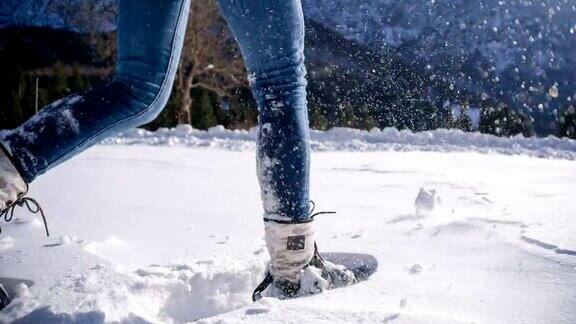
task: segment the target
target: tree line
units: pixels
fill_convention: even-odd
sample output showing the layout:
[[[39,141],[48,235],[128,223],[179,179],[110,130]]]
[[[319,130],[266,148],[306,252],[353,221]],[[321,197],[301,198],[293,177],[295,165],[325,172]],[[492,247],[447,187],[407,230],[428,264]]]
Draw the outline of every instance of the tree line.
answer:
[[[307,28],[307,58],[309,74],[309,106],[310,126],[317,129],[326,129],[334,127],[349,127],[365,129],[391,127],[417,131],[441,128],[457,128],[467,132],[475,130],[500,136],[534,135],[531,117],[505,103],[487,99],[481,100],[470,94],[454,88],[450,81],[438,78],[401,59],[393,53],[377,54],[351,41],[346,40],[318,24],[310,22]],[[61,9],[82,31],[52,30],[48,28],[14,27],[0,30],[0,103],[5,108],[0,111],[0,128],[14,128],[35,113],[36,85],[38,81],[38,103],[40,107],[69,94],[86,90],[109,80],[113,74],[116,51],[116,32],[96,31],[94,17],[108,17],[116,13],[115,1],[109,1],[106,6],[91,6],[88,1]],[[193,0],[181,61],[168,105],[156,120],[144,127],[151,129],[187,124],[199,129],[220,125],[230,128],[248,128],[257,124],[257,107],[252,98],[240,52],[214,0]],[[576,138],[574,105],[567,105],[558,111],[553,122],[557,136]],[[471,109],[479,110],[478,125],[473,125],[470,114]]]

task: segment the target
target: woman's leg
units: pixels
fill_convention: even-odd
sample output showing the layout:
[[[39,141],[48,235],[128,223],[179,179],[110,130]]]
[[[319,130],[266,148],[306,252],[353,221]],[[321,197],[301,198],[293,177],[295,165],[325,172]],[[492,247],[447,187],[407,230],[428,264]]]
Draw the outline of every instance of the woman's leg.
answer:
[[[164,107],[168,99],[179,61],[189,9],[189,0],[119,0],[117,76],[105,86],[59,100],[43,108],[40,112],[18,128],[1,134],[0,140],[15,166],[26,181],[30,182],[45,171],[77,154],[106,137],[153,120]]]
[[[240,46],[249,75],[250,84],[260,112],[259,121],[260,127],[258,139],[257,165],[264,211],[266,245],[271,258],[266,279],[256,289],[253,298],[257,299],[262,290],[271,282],[282,291],[285,296],[294,296],[299,289],[301,270],[311,262],[314,254],[314,229],[309,209],[309,140],[304,59],[304,24],[300,0],[219,0],[221,8]]]
[[[260,114],[259,121],[260,126],[257,159],[258,172],[266,219],[301,222],[309,219],[309,139],[304,58],[304,23],[300,0],[219,0],[221,9],[233,32],[240,46],[249,75],[252,91],[258,105]]]

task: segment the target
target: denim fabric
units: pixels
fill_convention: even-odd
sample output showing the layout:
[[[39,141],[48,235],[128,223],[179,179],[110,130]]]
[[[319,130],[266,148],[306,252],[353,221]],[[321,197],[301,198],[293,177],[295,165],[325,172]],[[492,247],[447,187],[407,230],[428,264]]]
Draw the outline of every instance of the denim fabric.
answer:
[[[127,129],[153,120],[161,111],[167,102],[178,65],[189,9],[189,1],[175,0],[119,0],[117,75],[108,85],[78,94],[74,94],[44,107],[40,112],[18,128],[2,136],[2,142],[24,179],[29,182],[49,169],[68,159],[105,138]]]
[[[189,0],[119,0],[117,74],[111,82],[102,87],[66,97],[43,108],[38,114],[16,129],[2,132],[1,142],[24,179],[29,182],[53,167],[109,136],[130,128],[152,121],[161,111],[168,100],[179,61],[189,9]],[[303,50],[304,26],[300,0],[220,0],[220,6],[241,48],[248,71],[252,90],[260,111],[260,127],[257,163],[265,214],[269,218],[304,220],[309,217],[309,143],[305,73]]]
[[[306,70],[304,64],[304,22],[300,0],[284,0],[280,1],[268,0],[219,0],[220,6],[240,46],[248,72],[253,94],[258,104],[260,128],[258,138],[257,165],[263,203],[266,218],[284,220],[288,219],[300,221],[309,219],[309,167],[310,161],[308,119],[306,95]]]

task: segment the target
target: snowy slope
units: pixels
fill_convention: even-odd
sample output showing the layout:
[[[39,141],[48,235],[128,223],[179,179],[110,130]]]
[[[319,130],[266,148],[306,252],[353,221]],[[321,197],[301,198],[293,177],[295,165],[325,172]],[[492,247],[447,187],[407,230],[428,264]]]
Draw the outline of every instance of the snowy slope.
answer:
[[[203,145],[142,145],[147,137],[121,136],[115,141],[139,143],[134,145],[98,145],[34,182],[30,195],[41,202],[49,218],[52,236],[45,239],[41,222],[19,211],[16,221],[1,224],[4,231],[0,237],[0,282],[6,283],[17,296],[13,304],[0,314],[0,323],[20,319],[21,323],[50,322],[184,322],[200,319],[204,323],[271,322],[294,322],[491,323],[576,323],[576,202],[576,163],[571,159],[540,158],[513,154],[513,140],[506,154],[473,151],[471,147],[424,152],[406,143],[364,151],[350,149],[313,152],[312,196],[320,210],[336,210],[339,214],[320,216],[317,221],[321,251],[363,252],[376,256],[380,270],[366,282],[313,297],[287,301],[267,299],[251,304],[250,293],[261,278],[266,260],[251,134],[239,133],[236,144],[245,143],[241,150],[231,144],[226,151],[223,138],[198,132]],[[421,187],[437,189],[441,206],[428,216],[415,215],[414,200]],[[315,134],[315,145],[334,148],[337,143],[359,141],[350,132],[339,141],[318,140],[327,134]],[[541,146],[541,151],[570,153],[569,148]],[[147,134],[148,138],[165,138],[162,134]]]
[[[470,101],[487,103],[491,100],[504,103],[531,116],[535,121],[534,126],[538,134],[551,134],[555,131],[549,126],[555,119],[556,113],[567,108],[576,97],[576,58],[573,54],[576,50],[576,3],[572,0],[482,0],[478,1],[460,0],[353,0],[304,0],[305,16],[339,33],[348,39],[353,40],[385,55],[390,52],[410,63],[430,79],[424,86],[432,94],[438,80],[446,81],[459,92],[468,93]]]
[[[518,86],[522,83],[539,88],[541,81],[548,87],[557,82],[565,81],[573,85],[574,57],[568,53],[574,52],[574,39],[576,30],[575,7],[574,1],[548,0],[539,1],[513,0],[484,0],[480,1],[454,0],[434,0],[430,1],[412,0],[397,1],[387,0],[313,0],[304,2],[307,18],[317,21],[337,31],[346,37],[367,45],[374,49],[396,48],[410,60],[417,58],[422,67],[430,63],[432,70],[448,71],[455,80],[471,77],[479,86],[479,90],[490,92],[501,89],[507,96],[523,92]],[[562,97],[574,95],[574,89],[561,84],[564,89]],[[537,92],[541,89],[533,89],[529,92]]]

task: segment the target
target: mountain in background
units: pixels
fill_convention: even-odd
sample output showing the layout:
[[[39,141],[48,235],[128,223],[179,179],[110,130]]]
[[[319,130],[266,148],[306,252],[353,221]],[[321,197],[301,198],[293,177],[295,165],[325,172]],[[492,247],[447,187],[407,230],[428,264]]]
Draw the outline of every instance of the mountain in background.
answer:
[[[0,2],[0,26],[3,27],[13,25],[43,26],[60,27],[66,27],[63,19],[60,13],[51,11],[49,7],[51,0],[4,0]]]
[[[479,1],[457,0],[433,0],[429,1],[407,0],[304,0],[306,18],[319,22],[343,35],[380,52],[392,50],[409,62],[416,62],[420,69],[432,71],[433,78],[444,79],[460,90],[467,90],[481,99],[495,98],[532,115],[536,121],[537,131],[542,134],[550,133],[548,123],[552,120],[556,110],[563,107],[576,98],[576,14],[576,5],[575,1],[553,0],[534,1],[520,0],[485,0]]]
[[[91,17],[94,23],[83,26],[80,26],[80,21],[72,15],[76,9],[84,7],[103,8],[108,7],[117,2],[117,0],[95,0],[91,1],[75,0],[2,0],[0,3],[0,27],[5,27],[15,25],[58,28],[67,29],[78,31],[88,28],[91,29],[99,29],[99,31],[110,31],[114,29],[116,24],[114,15],[110,14],[106,14],[99,17]]]
[[[311,64],[311,76],[320,78],[325,84],[312,82],[312,90],[328,104],[330,94],[327,76],[338,77],[343,84],[333,100],[345,111],[347,103],[369,102],[366,109],[374,109],[373,105],[390,102],[373,98],[404,97],[412,98],[418,92],[417,101],[426,96],[437,106],[451,98],[458,98],[478,107],[485,101],[503,102],[517,110],[531,115],[538,134],[546,135],[555,131],[550,127],[558,110],[564,109],[572,100],[576,100],[576,13],[575,2],[562,0],[545,0],[537,2],[522,0],[490,0],[474,1],[460,0],[404,1],[382,0],[304,0],[303,4],[306,18],[310,24],[308,44],[315,47],[307,51],[309,62],[321,62],[329,68],[322,72],[315,64]],[[69,14],[53,10],[64,4],[79,5],[79,0],[4,0],[0,4],[0,26],[17,24],[54,27],[79,30]],[[113,19],[99,21],[99,29],[108,30],[115,28]],[[399,109],[389,104],[381,110]],[[352,48],[351,52],[345,53],[340,48]],[[398,105],[402,106],[406,100],[398,100]],[[104,5],[112,0],[100,0]],[[315,40],[322,36],[323,44]],[[393,86],[391,76],[399,86]]]

